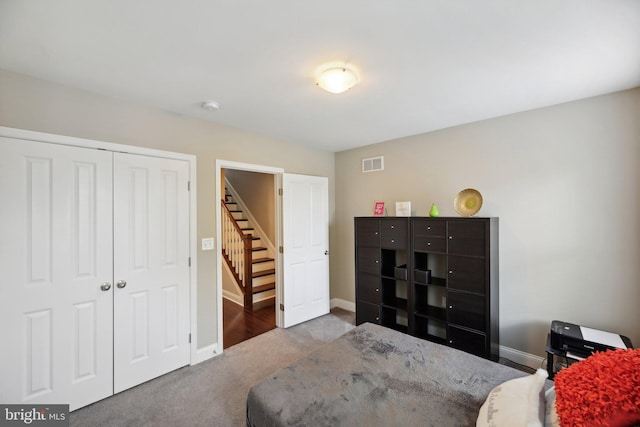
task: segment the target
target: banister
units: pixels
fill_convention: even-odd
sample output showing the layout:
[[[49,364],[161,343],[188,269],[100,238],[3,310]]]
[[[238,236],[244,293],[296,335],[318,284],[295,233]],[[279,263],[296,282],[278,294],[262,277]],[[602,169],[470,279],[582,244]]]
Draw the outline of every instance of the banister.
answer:
[[[245,236],[242,230],[238,225],[230,210],[228,208],[224,200],[221,200],[222,207],[223,207],[226,214],[232,221],[231,222],[233,225],[235,229],[240,236]],[[249,235],[245,235],[247,236],[251,236],[250,233]]]
[[[239,226],[233,215],[226,205],[225,201],[221,199],[221,203],[224,213],[222,223],[223,240],[222,243],[223,255],[232,272],[234,278],[240,287],[244,295],[244,306],[245,310],[253,310],[252,271],[252,242],[253,238],[252,234],[245,234]]]

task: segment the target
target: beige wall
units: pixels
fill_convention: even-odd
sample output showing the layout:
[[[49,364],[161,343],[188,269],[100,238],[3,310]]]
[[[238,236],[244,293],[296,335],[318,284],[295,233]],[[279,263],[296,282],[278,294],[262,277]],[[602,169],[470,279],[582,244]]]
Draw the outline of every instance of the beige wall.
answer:
[[[0,126],[4,126],[178,152],[197,155],[198,239],[215,236],[215,161],[219,159],[282,168],[287,172],[330,177],[330,223],[333,223],[334,153],[311,149],[299,144],[280,141],[229,127],[161,111],[0,70]],[[198,346],[202,347],[217,342],[216,283],[215,251],[198,252]]]
[[[342,152],[336,154],[336,219],[332,252],[332,297],[354,301],[354,274],[353,217],[371,215],[374,202],[380,200],[389,204],[389,216],[394,214],[396,201],[410,200],[416,215],[426,216],[432,202],[436,203],[442,216],[456,216],[452,202],[458,191],[470,187],[478,189],[485,199],[479,215],[500,217],[500,321],[501,345],[543,356],[546,336],[551,320],[558,319],[628,335],[635,345],[640,345],[640,95],[640,88],[628,91],[540,109]],[[385,155],[385,171],[361,174],[361,158]]]

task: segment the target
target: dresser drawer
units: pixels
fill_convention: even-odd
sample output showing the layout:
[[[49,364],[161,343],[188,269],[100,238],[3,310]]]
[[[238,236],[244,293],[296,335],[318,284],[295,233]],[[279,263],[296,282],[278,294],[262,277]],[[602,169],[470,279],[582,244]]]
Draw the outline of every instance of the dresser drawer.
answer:
[[[486,253],[486,247],[487,243],[486,234],[488,223],[481,221],[450,221],[448,227],[448,250],[449,254],[484,257]]]
[[[481,296],[471,294],[449,291],[447,295],[447,314],[449,323],[470,328],[482,332],[486,332],[486,321],[485,298]]]
[[[449,256],[448,261],[448,268],[447,283],[449,288],[482,294],[484,295],[486,291],[486,264],[484,258],[473,258],[467,257]]]
[[[356,325],[359,325],[363,323],[368,322],[379,324],[380,322],[380,306],[371,303],[360,301],[356,301]]]
[[[363,247],[358,249],[357,260],[357,267],[358,271],[370,273],[378,275],[380,274],[381,264],[381,260],[380,249],[374,248]]]
[[[412,231],[414,236],[423,236],[442,237],[446,236],[446,221],[430,220],[427,219],[423,220],[413,220],[413,227]]]
[[[487,357],[487,353],[486,338],[485,334],[477,333],[452,326],[449,326],[447,333],[447,341],[448,345],[463,351],[482,357]]]
[[[356,243],[357,247],[378,247],[380,244],[380,240],[379,219],[357,219],[355,223]]]
[[[417,236],[414,236],[413,242],[415,251],[429,252],[433,252],[446,253],[446,239],[443,237]]]
[[[364,301],[380,305],[381,300],[380,293],[380,278],[379,276],[363,273],[358,273],[357,295],[358,301]]]
[[[397,249],[403,249],[407,247],[408,237],[408,224],[407,220],[384,220],[380,222],[380,246],[384,248]]]

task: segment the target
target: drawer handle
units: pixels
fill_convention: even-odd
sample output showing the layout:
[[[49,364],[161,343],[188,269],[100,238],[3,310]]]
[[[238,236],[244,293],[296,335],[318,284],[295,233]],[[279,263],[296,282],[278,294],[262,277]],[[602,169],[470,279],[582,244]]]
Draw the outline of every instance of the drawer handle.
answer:
[[[427,242],[427,246],[431,246],[431,242]]]
[[[453,340],[449,340],[449,344],[453,344]]]
[[[453,240],[453,236],[449,236],[450,241],[452,238]]]
[[[375,232],[376,237],[379,233],[377,232]]]
[[[378,264],[379,262],[379,260],[375,260],[375,263]]]
[[[389,228],[394,229],[394,225],[390,225],[392,226]]]
[[[391,243],[395,243],[395,240],[393,239],[392,238]]]
[[[379,292],[379,288],[377,288],[376,287],[375,292]]]
[[[379,321],[379,317],[375,317],[377,318],[374,320]]]
[[[429,226],[427,226],[427,230],[431,230],[431,227]]]
[[[449,274],[453,274],[453,270],[449,270]]]
[[[449,305],[449,309],[453,309],[453,305]]]

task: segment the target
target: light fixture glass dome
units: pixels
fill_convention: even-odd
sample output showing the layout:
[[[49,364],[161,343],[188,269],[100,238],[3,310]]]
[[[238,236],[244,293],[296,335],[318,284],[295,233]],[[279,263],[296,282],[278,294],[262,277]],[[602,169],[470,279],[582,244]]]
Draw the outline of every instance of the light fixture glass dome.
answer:
[[[335,68],[330,68],[323,71],[317,76],[316,85],[331,93],[337,94],[342,93],[351,88],[359,82],[359,76],[355,70],[347,67],[333,67]]]

